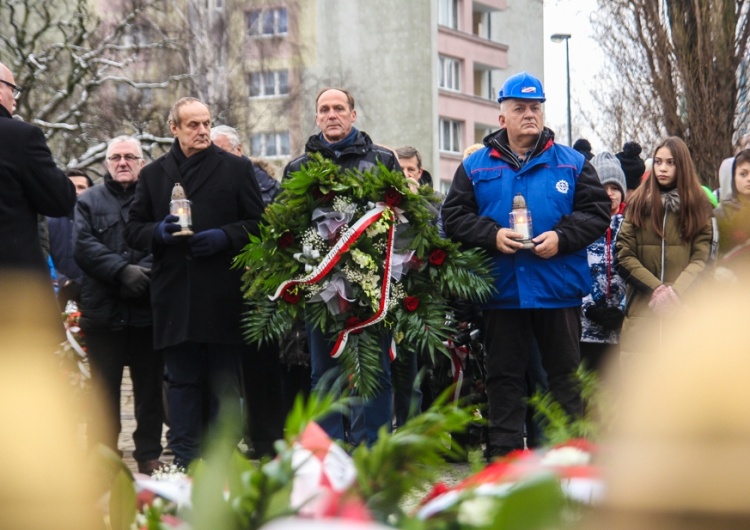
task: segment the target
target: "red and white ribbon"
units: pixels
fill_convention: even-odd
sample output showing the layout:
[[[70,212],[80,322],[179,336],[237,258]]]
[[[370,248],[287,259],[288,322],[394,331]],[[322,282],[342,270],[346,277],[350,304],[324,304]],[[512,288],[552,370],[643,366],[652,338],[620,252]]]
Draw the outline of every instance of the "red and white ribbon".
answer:
[[[288,287],[299,284],[314,284],[320,281],[331,271],[351,245],[355,243],[358,239],[366,230],[370,226],[381,218],[387,207],[384,205],[379,205],[367,212],[353,225],[344,232],[336,243],[317,266],[306,276],[302,278],[289,280],[282,283],[273,295],[268,297],[272,300],[277,300]]]
[[[324,278],[335,266],[344,254],[372,224],[382,218],[384,213],[389,207],[383,203],[378,203],[375,207],[364,214],[357,222],[344,232],[336,243],[316,267],[305,277],[286,281],[281,284],[273,295],[268,297],[272,300],[278,299],[286,289],[294,285],[303,284],[315,284]],[[390,281],[396,221],[394,219],[389,228],[380,301],[378,309],[372,317],[340,332],[331,354],[332,358],[338,358],[345,349],[349,334],[353,333],[382,321],[387,316],[387,309],[390,302],[391,283]],[[389,350],[389,356],[392,362],[396,357],[396,351],[395,342],[392,340]]]
[[[382,321],[387,316],[387,309],[390,302],[390,295],[391,287],[390,276],[391,270],[394,239],[396,224],[394,221],[389,228],[387,245],[382,284],[381,287],[381,295],[378,309],[374,315],[368,319],[345,329],[339,333],[337,340],[331,353],[331,357],[338,358],[344,350],[350,334],[358,331]],[[392,340],[389,350],[389,355],[392,362],[396,357],[396,353],[395,344]]]

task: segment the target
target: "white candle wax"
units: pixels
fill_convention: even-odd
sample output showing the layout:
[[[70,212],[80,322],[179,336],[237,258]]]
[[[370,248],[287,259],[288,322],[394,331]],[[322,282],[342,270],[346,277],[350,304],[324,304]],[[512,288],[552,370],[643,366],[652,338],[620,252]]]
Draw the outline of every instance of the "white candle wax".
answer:
[[[527,222],[516,222],[515,225],[515,232],[521,234],[523,239],[529,239],[530,237],[529,229],[528,224]]]

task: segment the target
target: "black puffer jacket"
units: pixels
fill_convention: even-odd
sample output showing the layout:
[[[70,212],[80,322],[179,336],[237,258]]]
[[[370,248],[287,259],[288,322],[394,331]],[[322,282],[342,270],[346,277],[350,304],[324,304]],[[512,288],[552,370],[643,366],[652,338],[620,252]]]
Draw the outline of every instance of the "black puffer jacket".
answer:
[[[344,148],[338,154],[322,141],[320,134],[313,135],[307,141],[304,154],[291,161],[284,170],[284,178],[288,177],[292,172],[300,170],[302,165],[308,163],[310,153],[319,153],[325,158],[332,160],[343,169],[356,169],[363,171],[371,169],[381,162],[390,170],[401,170],[396,157],[392,151],[374,144],[368,135],[362,131],[358,131],[352,144]]]
[[[124,189],[106,173],[103,183],[87,190],[80,196],[75,209],[75,224],[76,234],[75,259],[84,273],[81,295],[81,317],[80,322],[82,329],[121,329],[126,326],[143,327],[152,325],[149,290],[137,298],[123,298],[120,293],[121,284],[116,275],[128,264],[136,264],[150,270],[152,265],[152,256],[146,252],[130,248],[125,241],[125,226],[137,183]]]

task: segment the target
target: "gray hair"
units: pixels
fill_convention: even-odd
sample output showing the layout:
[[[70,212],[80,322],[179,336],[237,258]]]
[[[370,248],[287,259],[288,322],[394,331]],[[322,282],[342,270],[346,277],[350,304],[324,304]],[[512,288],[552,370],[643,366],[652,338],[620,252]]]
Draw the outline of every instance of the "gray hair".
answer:
[[[214,141],[219,137],[224,136],[228,138],[231,144],[233,150],[237,148],[241,144],[240,140],[239,135],[236,129],[232,127],[225,125],[219,125],[211,128],[210,135],[211,140]]]
[[[168,117],[168,124],[172,124],[179,128],[181,121],[180,110],[182,107],[194,102],[200,103],[208,108],[200,99],[193,97],[183,97],[176,101],[170,110]]]
[[[109,157],[112,146],[117,143],[124,142],[129,142],[136,146],[138,153],[139,157],[143,158],[143,152],[142,147],[140,141],[136,138],[132,136],[125,135],[121,135],[111,139],[107,144],[106,157]]]
[[[420,170],[422,167],[422,161],[421,156],[419,152],[415,147],[407,145],[396,148],[396,154],[398,159],[416,157],[417,161],[417,166]]]

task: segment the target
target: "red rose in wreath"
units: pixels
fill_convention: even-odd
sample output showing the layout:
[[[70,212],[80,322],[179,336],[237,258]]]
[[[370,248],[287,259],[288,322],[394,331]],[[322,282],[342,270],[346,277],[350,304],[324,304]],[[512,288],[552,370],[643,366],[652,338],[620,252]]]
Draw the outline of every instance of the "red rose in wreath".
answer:
[[[396,207],[400,205],[402,200],[402,195],[399,191],[394,188],[388,188],[385,192],[385,202],[387,206],[392,207]]]
[[[348,329],[352,328],[360,324],[361,324],[362,320],[359,317],[355,316],[351,316],[346,319],[345,324],[345,328]],[[360,330],[354,331],[353,330],[352,334],[358,334],[362,332],[363,331],[361,328]]]
[[[415,296],[406,296],[403,301],[405,309],[410,312],[413,312],[417,310],[420,304],[419,298]]]
[[[282,294],[282,299],[286,302],[290,304],[295,305],[299,303],[301,299],[301,296],[295,286],[287,286]]]
[[[294,242],[294,236],[291,232],[287,231],[282,234],[278,239],[277,244],[279,249],[285,249],[291,246]]]
[[[312,197],[324,203],[330,202],[334,198],[335,194],[332,190],[324,194],[317,185],[312,190]]]
[[[441,266],[444,262],[447,256],[446,252],[442,249],[433,249],[430,254],[429,259],[430,264],[437,266]]]

